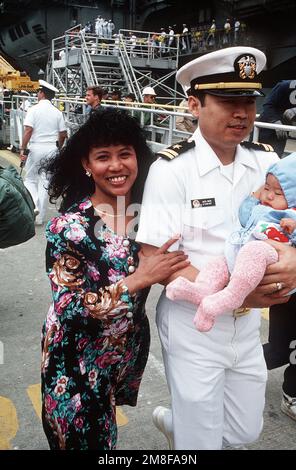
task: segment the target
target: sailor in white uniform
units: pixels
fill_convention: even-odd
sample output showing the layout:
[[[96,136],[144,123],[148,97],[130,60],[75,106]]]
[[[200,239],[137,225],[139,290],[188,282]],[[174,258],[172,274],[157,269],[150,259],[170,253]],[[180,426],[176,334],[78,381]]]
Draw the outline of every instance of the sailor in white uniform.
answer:
[[[20,153],[21,160],[26,163],[25,169],[26,173],[24,183],[31,194],[39,214],[36,219],[36,223],[39,225],[43,224],[46,212],[48,199],[47,190],[47,182],[44,173],[39,174],[40,163],[42,159],[58,149],[56,148],[62,146],[67,135],[64,119],[62,114],[50,101],[58,91],[54,86],[43,80],[39,80],[40,87],[38,93],[38,104],[35,105],[28,109],[24,122],[24,131]],[[26,156],[26,150],[29,143],[29,157]]]
[[[265,55],[257,49],[248,47],[233,47],[207,54],[186,64],[177,72],[177,79],[182,86],[190,87],[189,110],[199,121],[199,126],[188,142],[180,142],[158,153],[160,157],[151,167],[146,183],[137,240],[143,244],[143,251],[147,256],[174,234],[182,234],[173,249],[183,249],[191,261],[191,266],[167,280],[171,281],[180,274],[193,281],[204,264],[217,255],[223,254],[225,241],[238,222],[238,210],[242,201],[264,183],[266,169],[279,158],[269,146],[242,142],[251,131],[256,113],[256,97],[261,95],[259,74],[266,63]],[[273,268],[275,273],[251,294],[246,305],[234,312],[228,311],[218,317],[215,326],[207,333],[198,332],[192,323],[197,307],[186,302],[169,300],[163,291],[157,306],[157,322],[162,348],[167,380],[171,395],[172,411],[160,407],[156,408],[153,417],[155,424],[166,436],[174,449],[221,449],[224,442],[234,447],[257,440],[262,428],[267,374],[259,336],[260,312],[258,308],[287,301],[280,293],[275,294],[278,285],[286,274],[283,267]],[[293,257],[293,268],[289,268],[289,279],[295,282],[296,256],[292,247],[288,247]]]

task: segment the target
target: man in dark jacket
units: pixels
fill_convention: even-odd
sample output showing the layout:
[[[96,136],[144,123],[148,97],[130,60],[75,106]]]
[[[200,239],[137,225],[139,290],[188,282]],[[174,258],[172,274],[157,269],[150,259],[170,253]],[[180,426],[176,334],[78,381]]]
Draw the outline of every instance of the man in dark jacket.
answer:
[[[266,99],[263,105],[263,111],[257,121],[263,122],[281,124],[292,124],[284,116],[285,111],[296,106],[295,92],[296,84],[296,80],[285,80],[278,82]],[[275,130],[271,129],[265,129],[261,128],[259,132],[259,142],[270,144],[276,153],[281,157],[284,151],[288,135],[286,131],[278,129]]]
[[[281,410],[291,418],[296,420],[296,316],[295,312],[296,308],[296,293],[290,297],[289,303],[273,305],[270,309],[269,320],[269,342],[264,345],[264,354],[268,370],[288,365],[284,372],[283,391],[283,396],[281,404]]]

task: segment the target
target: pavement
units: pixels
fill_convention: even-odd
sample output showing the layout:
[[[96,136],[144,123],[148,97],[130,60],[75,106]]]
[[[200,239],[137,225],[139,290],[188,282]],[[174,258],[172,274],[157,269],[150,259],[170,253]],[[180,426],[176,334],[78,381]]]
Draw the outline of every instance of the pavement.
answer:
[[[45,273],[45,244],[44,227],[36,227],[36,236],[23,244],[0,251],[0,420],[0,449],[31,450],[48,450],[47,442],[43,432],[40,417],[40,332],[51,298],[49,283]],[[151,418],[153,409],[158,405],[169,406],[170,399],[166,383],[160,345],[154,320],[156,303],[161,291],[161,286],[153,286],[147,304],[147,312],[150,320],[152,341],[149,359],[140,390],[138,405],[134,408],[123,406],[118,409],[117,417],[119,428],[118,450],[166,450],[167,446],[165,438],[154,428]],[[295,434],[296,423],[280,411],[281,389],[284,367],[269,372],[266,396],[266,405],[264,415],[264,427],[259,441],[247,447],[251,450],[296,450]],[[268,335],[268,310],[262,312],[261,338],[264,343]],[[4,165],[14,160],[15,155],[11,156],[0,151],[0,164]],[[49,206],[47,215],[48,219],[56,214],[55,207]]]

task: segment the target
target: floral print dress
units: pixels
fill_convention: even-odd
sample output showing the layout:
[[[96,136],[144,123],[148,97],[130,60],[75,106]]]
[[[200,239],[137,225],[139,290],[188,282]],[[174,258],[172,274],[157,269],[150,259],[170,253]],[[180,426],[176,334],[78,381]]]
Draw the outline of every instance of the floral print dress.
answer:
[[[141,379],[147,361],[150,341],[149,323],[145,313],[145,303],[149,289],[143,290],[134,296],[130,295],[122,280],[132,270],[130,266],[137,265],[139,246],[135,241],[117,235],[107,227],[95,213],[89,197],[79,203],[74,205],[68,212],[53,219],[47,224],[46,235],[47,239],[46,262],[47,271],[51,284],[53,300],[44,324],[42,338],[42,414],[43,426],[51,449],[85,449],[106,450],[115,448],[117,438],[116,405],[127,404],[135,407]]]

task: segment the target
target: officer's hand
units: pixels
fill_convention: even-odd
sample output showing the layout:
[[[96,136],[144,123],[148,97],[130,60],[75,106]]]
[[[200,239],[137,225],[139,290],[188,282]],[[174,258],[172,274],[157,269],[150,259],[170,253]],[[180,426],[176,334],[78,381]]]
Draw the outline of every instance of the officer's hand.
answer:
[[[278,242],[271,240],[269,240],[264,243],[268,243],[274,247],[278,253],[279,257],[279,261],[270,265],[267,267],[265,275],[261,281],[261,285],[281,283],[284,287],[280,291],[281,296],[286,294],[296,287],[296,251],[294,247]]]
[[[278,140],[279,139],[284,140],[282,139],[287,139],[288,137],[288,132],[284,130],[280,129],[275,129]],[[282,121],[279,120],[274,123],[275,124],[283,125]]]
[[[270,283],[272,284],[267,284],[263,286],[259,285],[256,289],[247,296],[242,306],[242,307],[255,308],[267,308],[273,306],[271,305],[286,303],[290,298],[290,296],[283,296],[282,292],[277,290],[277,283]]]
[[[296,107],[288,109],[283,113],[283,117],[286,122],[290,124],[291,123],[292,125],[293,121],[296,121]]]

